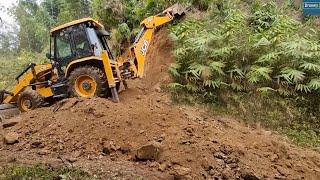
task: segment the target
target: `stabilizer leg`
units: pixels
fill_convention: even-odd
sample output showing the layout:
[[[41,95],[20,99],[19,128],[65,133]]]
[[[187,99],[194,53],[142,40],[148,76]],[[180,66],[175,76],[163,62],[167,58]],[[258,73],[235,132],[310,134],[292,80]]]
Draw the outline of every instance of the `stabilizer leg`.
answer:
[[[126,91],[128,89],[128,85],[126,81],[124,80],[122,81],[125,88]]]
[[[112,87],[111,89],[112,97],[113,102],[118,103],[120,102],[118,92],[116,87]]]

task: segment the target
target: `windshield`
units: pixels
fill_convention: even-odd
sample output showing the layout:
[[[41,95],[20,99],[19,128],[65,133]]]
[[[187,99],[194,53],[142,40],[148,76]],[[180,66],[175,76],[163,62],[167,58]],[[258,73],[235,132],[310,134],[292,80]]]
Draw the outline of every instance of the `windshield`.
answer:
[[[87,37],[87,35],[85,29],[81,25],[75,28],[74,29],[72,35],[73,33],[73,39],[76,53],[77,57],[77,58],[81,58],[85,57],[92,56],[92,51],[90,43]]]
[[[97,30],[91,27],[87,27],[87,33],[89,37],[91,43],[93,47],[95,56],[100,57],[103,50],[105,50],[108,52],[109,58],[109,59],[113,60],[114,59],[112,53],[108,44],[108,41],[109,33],[105,31]]]
[[[56,49],[55,54],[56,58],[59,62],[61,66],[65,66],[68,62],[66,61],[71,58],[72,58],[72,54],[71,43],[71,38],[70,33],[64,32],[66,31],[62,31],[56,35],[56,44],[55,42]]]
[[[92,28],[87,28],[87,33],[91,43],[94,53],[94,54],[96,57],[100,57],[103,49],[103,46],[96,33],[94,29]]]

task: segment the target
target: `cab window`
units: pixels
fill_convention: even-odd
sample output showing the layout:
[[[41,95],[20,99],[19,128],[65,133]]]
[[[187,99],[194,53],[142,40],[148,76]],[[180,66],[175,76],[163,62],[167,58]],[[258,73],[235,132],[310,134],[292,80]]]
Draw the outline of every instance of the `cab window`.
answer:
[[[78,59],[79,58],[85,57],[92,56],[93,52],[90,44],[85,30],[83,26],[80,25],[80,26],[74,28],[73,32],[73,36],[75,48],[76,54]]]
[[[70,39],[70,34],[62,31],[56,37],[56,57],[59,62],[62,65],[60,66],[65,66],[68,60],[72,58],[72,53]]]
[[[94,29],[88,27],[86,30],[91,43],[92,43],[93,52],[95,56],[100,57],[102,52],[103,48],[102,44],[97,35]]]

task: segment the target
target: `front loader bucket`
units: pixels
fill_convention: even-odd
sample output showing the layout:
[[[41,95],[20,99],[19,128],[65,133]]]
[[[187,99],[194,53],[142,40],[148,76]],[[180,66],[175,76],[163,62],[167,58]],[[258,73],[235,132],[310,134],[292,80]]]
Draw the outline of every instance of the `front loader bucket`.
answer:
[[[15,106],[10,104],[1,104],[0,107],[0,122],[4,120],[4,119],[8,119],[20,114],[20,113],[19,109]]]
[[[5,94],[13,95],[11,94],[13,93],[3,90],[1,90],[0,93],[0,122],[4,120],[4,119],[8,119],[15,116],[16,115],[20,114],[20,112],[18,108],[14,105],[10,104],[3,104],[3,102],[5,98]]]
[[[0,104],[3,104],[4,101],[7,94],[8,95],[12,96],[15,95],[11,92],[4,90],[0,90]]]

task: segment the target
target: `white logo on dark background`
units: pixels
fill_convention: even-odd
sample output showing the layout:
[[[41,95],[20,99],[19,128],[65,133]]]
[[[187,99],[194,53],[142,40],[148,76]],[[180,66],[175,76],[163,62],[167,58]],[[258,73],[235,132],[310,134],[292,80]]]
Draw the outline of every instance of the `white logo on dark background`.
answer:
[[[149,44],[149,43],[146,39],[143,43],[142,48],[141,46],[141,51],[142,55],[144,55],[145,56],[147,52]]]

